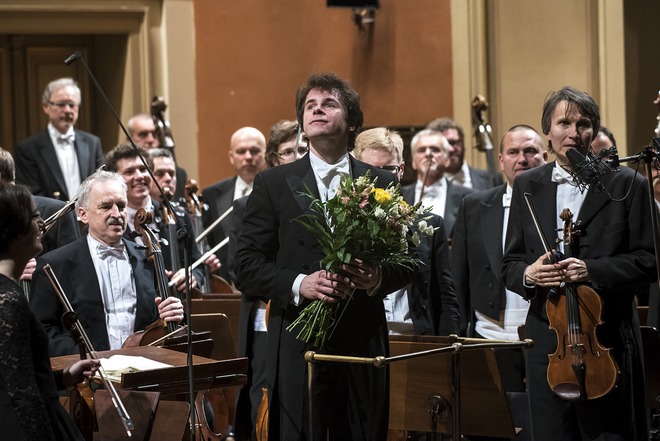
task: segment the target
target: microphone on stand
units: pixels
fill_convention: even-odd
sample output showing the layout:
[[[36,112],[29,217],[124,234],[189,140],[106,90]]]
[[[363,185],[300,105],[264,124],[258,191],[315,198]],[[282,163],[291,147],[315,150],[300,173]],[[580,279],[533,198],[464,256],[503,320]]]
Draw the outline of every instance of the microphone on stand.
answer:
[[[78,59],[81,58],[82,55],[80,51],[76,51],[67,57],[64,61],[65,65],[69,65]]]
[[[581,188],[587,188],[595,184],[601,190],[606,191],[599,179],[603,176],[612,173],[618,170],[612,168],[600,159],[590,152],[585,156],[576,149],[572,148],[566,152],[567,158],[571,165],[572,169],[572,174],[575,180]]]

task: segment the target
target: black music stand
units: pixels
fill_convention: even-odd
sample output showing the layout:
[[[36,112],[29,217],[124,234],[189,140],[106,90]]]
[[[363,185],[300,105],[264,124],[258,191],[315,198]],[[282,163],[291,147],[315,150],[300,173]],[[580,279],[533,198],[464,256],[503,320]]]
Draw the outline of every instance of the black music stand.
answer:
[[[304,355],[308,365],[308,377],[313,378],[314,362],[341,362],[371,364],[378,368],[390,364],[390,429],[431,432],[433,440],[439,426],[441,432],[453,434],[454,439],[459,439],[461,434],[513,437],[515,433],[511,416],[492,348],[527,348],[533,345],[532,340],[518,341],[498,341],[483,339],[458,338],[455,334],[445,337],[419,336],[390,336],[391,357],[367,358],[318,354],[310,350]],[[309,393],[311,402],[313,382],[308,380]],[[310,403],[310,422],[313,410]]]
[[[390,364],[390,429],[399,430],[410,430],[428,432],[432,431],[430,415],[433,406],[440,406],[437,421],[437,431],[444,433],[453,433],[453,420],[456,416],[452,378],[454,352],[450,351],[422,357],[407,359]],[[478,350],[466,350],[460,356],[460,401],[459,412],[461,434],[512,438],[515,434],[512,418],[505,392],[502,386],[494,352],[489,348],[482,348]],[[451,347],[453,339],[448,337],[418,336],[390,336],[391,359],[401,355],[416,353],[444,347]]]

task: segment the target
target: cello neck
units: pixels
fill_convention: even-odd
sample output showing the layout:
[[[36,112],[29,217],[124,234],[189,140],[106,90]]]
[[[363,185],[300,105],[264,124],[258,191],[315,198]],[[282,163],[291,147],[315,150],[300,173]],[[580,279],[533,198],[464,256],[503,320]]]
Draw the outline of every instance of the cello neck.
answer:
[[[491,177],[493,186],[496,184],[496,177],[498,173],[496,165],[495,152],[491,138],[492,130],[491,126],[488,122],[485,113],[490,105],[482,95],[477,95],[472,102],[472,115],[474,134],[476,141],[476,146],[478,150],[482,151],[486,154],[487,166],[488,171]]]

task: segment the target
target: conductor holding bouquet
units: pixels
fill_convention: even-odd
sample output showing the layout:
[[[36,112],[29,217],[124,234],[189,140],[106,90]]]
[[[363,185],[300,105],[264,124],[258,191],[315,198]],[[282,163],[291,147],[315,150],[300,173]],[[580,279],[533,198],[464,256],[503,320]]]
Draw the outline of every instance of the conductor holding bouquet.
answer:
[[[392,173],[375,168],[353,158],[347,153],[354,148],[354,141],[363,121],[358,94],[344,80],[332,73],[312,74],[296,95],[297,119],[309,141],[310,152],[297,162],[263,171],[255,177],[253,192],[248,201],[245,219],[238,240],[235,266],[239,288],[244,295],[266,297],[271,300],[268,327],[269,434],[273,439],[292,440],[369,440],[385,440],[387,435],[389,401],[388,370],[370,365],[341,363],[317,363],[313,380],[313,435],[310,429],[305,351],[312,350],[328,354],[368,357],[388,355],[387,327],[382,298],[411,282],[413,272],[400,266],[381,265],[365,256],[340,264],[332,272],[324,270],[320,262],[326,257],[319,243],[320,236],[301,224],[301,219],[309,219],[313,200],[319,205],[333,198],[343,177],[358,178],[370,171],[370,179],[377,178],[375,186],[385,188],[396,179]],[[316,346],[313,337],[308,343],[299,338],[299,329],[290,327],[305,308],[315,301],[319,304],[337,304],[337,314],[322,343]]]

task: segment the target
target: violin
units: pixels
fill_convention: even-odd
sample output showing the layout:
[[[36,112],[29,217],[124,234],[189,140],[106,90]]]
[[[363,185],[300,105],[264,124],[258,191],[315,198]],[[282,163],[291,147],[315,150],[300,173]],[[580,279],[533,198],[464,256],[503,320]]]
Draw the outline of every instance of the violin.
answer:
[[[546,301],[546,309],[551,328],[557,333],[557,350],[549,356],[547,375],[548,384],[555,394],[566,400],[581,400],[598,398],[607,394],[615,387],[618,376],[618,368],[608,348],[602,347],[597,336],[597,326],[601,324],[602,300],[596,292],[586,285],[568,283]],[[573,215],[569,209],[564,209],[559,217],[564,221],[563,232],[564,250],[566,257],[571,257],[574,250],[580,249],[575,242],[580,233],[577,225],[572,222]]]
[[[492,129],[485,116],[485,112],[489,108],[489,104],[482,95],[476,95],[471,103],[472,111],[472,118],[477,149],[485,153],[487,161],[487,168],[492,180],[493,185],[497,185],[496,178],[498,171],[496,165],[495,152],[491,138]]]

